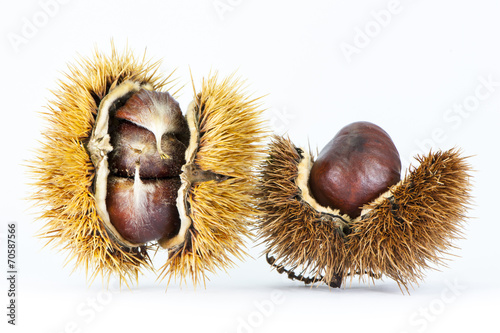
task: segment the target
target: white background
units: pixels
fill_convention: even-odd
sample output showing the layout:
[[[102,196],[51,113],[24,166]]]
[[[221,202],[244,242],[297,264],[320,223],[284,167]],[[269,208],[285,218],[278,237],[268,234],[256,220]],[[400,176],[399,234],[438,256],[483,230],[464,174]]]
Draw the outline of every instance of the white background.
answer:
[[[18,222],[18,326],[6,325],[7,283],[3,277],[0,284],[0,322],[10,332],[136,332],[180,330],[184,332],[335,332],[459,332],[472,331],[497,332],[500,293],[498,199],[498,153],[500,113],[500,19],[499,0],[442,1],[418,0],[306,1],[223,0],[185,1],[40,1],[2,1],[1,16],[1,95],[2,99],[1,162],[2,185],[0,219],[1,246],[0,265],[6,273],[6,223]],[[147,272],[133,290],[118,290],[114,284],[107,293],[99,280],[89,286],[81,269],[72,273],[73,263],[64,266],[65,254],[50,248],[33,236],[41,226],[25,199],[30,190],[23,162],[30,158],[44,125],[39,116],[68,63],[80,55],[89,56],[95,45],[107,52],[112,37],[120,50],[127,44],[141,55],[147,47],[149,57],[165,59],[162,68],[166,73],[176,68],[181,82],[189,84],[189,67],[197,84],[214,68],[227,75],[237,69],[257,95],[267,95],[264,100],[274,130],[281,134],[287,132],[296,145],[321,149],[343,125],[362,119],[379,124],[392,136],[406,167],[415,153],[441,148],[462,147],[474,168],[474,205],[465,229],[466,238],[456,243],[461,249],[452,251],[453,261],[440,271],[429,271],[425,280],[408,295],[402,295],[395,283],[387,279],[370,286],[356,283],[346,289],[310,288],[272,272],[260,254],[263,249],[249,242],[251,257],[226,273],[211,276],[205,289],[172,284],[165,293],[165,283],[156,283],[154,274]],[[193,95],[188,84],[178,99],[184,109]],[[453,106],[467,104],[462,114],[454,113]],[[163,252],[154,259],[158,267],[166,259]],[[380,13],[389,7],[393,9],[390,19]],[[482,79],[495,82],[489,91]],[[349,44],[357,53],[345,54]],[[41,3],[58,4],[49,8]],[[36,30],[25,28],[34,23]]]

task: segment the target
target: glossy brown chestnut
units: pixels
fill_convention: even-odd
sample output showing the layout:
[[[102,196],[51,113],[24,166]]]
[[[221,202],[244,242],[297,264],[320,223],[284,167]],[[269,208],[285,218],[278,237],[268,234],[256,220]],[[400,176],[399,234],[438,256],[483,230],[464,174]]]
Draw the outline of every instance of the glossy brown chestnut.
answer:
[[[109,174],[107,184],[106,206],[111,224],[126,241],[138,244],[174,237],[180,229],[180,219],[176,204],[177,193],[181,185],[181,168],[185,163],[185,153],[189,138],[187,123],[180,110],[176,101],[167,93],[151,91],[142,89],[134,94],[120,107],[110,115],[109,131],[112,150],[109,154]]]
[[[386,191],[400,180],[401,164],[399,154],[390,136],[377,125],[367,122],[355,122],[344,127],[337,134],[324,148],[311,168],[309,180],[309,185],[312,195],[321,205],[340,210],[340,212],[354,218],[360,215],[362,206],[377,198],[381,194]]]
[[[115,117],[118,119],[124,119],[148,130],[154,134],[158,151],[162,158],[169,158],[168,154],[162,151],[163,147],[161,143],[164,135],[174,136],[187,147],[189,141],[189,130],[178,103],[168,92],[163,92],[151,91],[142,89],[130,97],[123,106],[116,111]]]
[[[184,151],[185,153],[185,145],[181,142],[172,134],[167,134],[163,135],[161,143],[162,149],[170,158],[163,160],[157,150],[155,137],[151,131],[127,121],[119,121],[115,127],[111,130],[111,143],[113,150],[110,154],[110,169],[112,173],[125,177],[134,177],[135,173],[136,165],[139,161],[140,167],[140,174],[141,178],[163,178],[180,176],[182,166],[185,162]]]
[[[113,195],[108,195],[106,202],[111,221],[122,237],[131,242],[143,244],[151,241],[155,241],[164,237],[174,236],[178,231],[180,227],[179,213],[176,207],[177,192],[181,183],[179,177],[175,178],[148,180],[141,180],[140,184],[134,179],[119,177],[109,177],[108,182],[108,191]]]

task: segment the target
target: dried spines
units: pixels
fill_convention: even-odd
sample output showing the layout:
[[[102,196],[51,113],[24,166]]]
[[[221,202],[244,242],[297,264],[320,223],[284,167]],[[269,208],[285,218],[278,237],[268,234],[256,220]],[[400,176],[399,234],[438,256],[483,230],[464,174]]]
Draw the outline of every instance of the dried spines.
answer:
[[[249,231],[252,222],[255,218],[255,199],[252,186],[246,180],[231,178],[220,182],[214,181],[203,182],[193,186],[190,191],[189,201],[190,205],[190,216],[192,223],[187,240],[188,245],[171,252],[169,260],[162,270],[162,276],[177,276],[182,280],[190,277],[195,285],[205,281],[207,272],[215,273],[218,268],[226,269],[232,267],[233,263],[232,258],[242,259],[245,253],[242,249],[246,238],[250,236]]]
[[[240,82],[231,76],[219,82],[216,74],[204,80],[201,92],[195,96],[194,109],[199,135],[198,149],[195,155],[193,167],[216,175],[216,180],[196,182],[189,188],[187,197],[189,209],[188,215],[192,222],[184,247],[171,251],[169,260],[162,269],[162,276],[178,276],[182,281],[190,276],[195,284],[206,280],[205,272],[214,272],[216,268],[226,269],[232,265],[231,257],[241,258],[244,254],[242,248],[245,237],[250,236],[249,226],[257,219],[257,180],[258,176],[255,166],[261,163],[265,155],[265,146],[263,142],[267,132],[261,118],[261,110],[255,100],[251,100],[243,90]]]
[[[454,247],[453,241],[461,236],[461,229],[470,200],[470,168],[465,158],[460,156],[460,152],[454,149],[443,152],[439,151],[417,159],[420,165],[410,170],[402,181],[391,188],[392,195],[383,200],[364,207],[370,211],[352,223],[352,233],[349,237],[348,245],[352,254],[352,271],[372,271],[376,273],[388,275],[406,289],[423,278],[423,270],[433,264],[442,264],[444,254]]]
[[[150,263],[146,245],[135,249],[120,247],[105,230],[95,210],[95,204],[91,189],[93,184],[94,168],[84,145],[91,133],[99,104],[111,88],[127,80],[150,84],[156,90],[163,88],[168,82],[168,78],[162,78],[156,75],[160,62],[152,63],[144,59],[136,59],[129,49],[119,55],[113,45],[111,55],[107,56],[96,51],[93,58],[80,60],[77,66],[70,66],[65,80],[59,82],[59,90],[54,92],[56,99],[50,102],[45,115],[49,125],[43,136],[43,142],[30,166],[31,172],[34,178],[34,185],[38,190],[31,196],[35,203],[45,209],[39,218],[48,221],[41,232],[42,236],[48,238],[50,243],[56,243],[71,251],[69,259],[75,259],[77,267],[81,265],[91,272],[92,280],[98,273],[106,277],[115,272],[125,283],[136,280],[140,267],[149,267]]]
[[[302,273],[311,272],[314,281],[322,281],[328,284],[346,274],[344,269],[346,253],[342,232],[337,226],[336,220],[342,217],[318,212],[303,200],[301,191],[296,182],[299,172],[298,166],[302,158],[301,151],[296,148],[290,140],[278,136],[274,136],[269,146],[269,156],[262,166],[263,173],[259,188],[261,195],[261,218],[259,222],[259,237],[266,245],[266,253],[276,258],[276,265],[286,267],[292,270],[298,270]]]

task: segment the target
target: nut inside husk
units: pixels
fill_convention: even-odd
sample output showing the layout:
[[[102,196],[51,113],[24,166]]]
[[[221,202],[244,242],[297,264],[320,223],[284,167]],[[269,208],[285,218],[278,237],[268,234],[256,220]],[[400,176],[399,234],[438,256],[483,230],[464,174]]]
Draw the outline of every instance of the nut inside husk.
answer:
[[[195,284],[206,280],[206,273],[231,267],[235,258],[241,259],[244,254],[244,239],[250,236],[250,225],[258,217],[255,185],[259,174],[255,167],[264,159],[266,131],[259,100],[246,93],[243,81],[231,75],[220,80],[216,72],[203,80],[201,88],[195,95],[186,117],[173,117],[184,123],[181,132],[151,125],[151,117],[165,111],[144,114],[149,108],[148,96],[170,105],[176,104],[164,91],[173,91],[171,76],[162,77],[159,61],[152,62],[143,56],[136,58],[131,50],[120,53],[113,46],[109,55],[96,51],[92,58],[81,58],[77,64],[71,65],[48,107],[47,118],[49,127],[42,134],[44,139],[30,166],[35,188],[30,197],[35,205],[43,208],[38,218],[45,223],[39,235],[68,253],[68,260],[85,269],[91,282],[100,274],[106,279],[112,274],[120,277],[122,283],[136,282],[143,268],[154,270],[148,254],[159,245],[168,248],[168,259],[158,272],[160,278],[191,278]],[[177,219],[177,223],[164,224],[164,215],[168,221]],[[137,211],[134,206],[143,207]]]
[[[265,253],[268,263],[280,273],[286,273],[290,279],[308,283],[323,282],[332,287],[338,287],[350,277],[357,275],[374,279],[386,274],[406,290],[412,284],[423,278],[423,270],[433,263],[441,263],[448,250],[454,247],[453,241],[461,235],[461,226],[466,217],[465,213],[470,200],[470,167],[456,149],[436,152],[416,159],[421,163],[416,167],[410,168],[404,178],[363,206],[359,215],[353,218],[340,214],[339,210],[320,205],[311,195],[308,180],[313,160],[309,155],[286,138],[275,135],[269,146],[269,156],[262,166],[263,174],[260,184],[261,193],[259,235],[266,248]]]
[[[189,131],[187,123],[181,112],[177,102],[166,92],[152,91],[150,86],[128,81],[111,90],[100,104],[95,126],[87,146],[96,169],[95,188],[96,207],[107,229],[124,246],[135,247],[149,242],[179,238],[179,232],[187,229],[182,224],[176,204],[178,192],[181,186],[180,169],[185,163],[185,153],[189,140]]]

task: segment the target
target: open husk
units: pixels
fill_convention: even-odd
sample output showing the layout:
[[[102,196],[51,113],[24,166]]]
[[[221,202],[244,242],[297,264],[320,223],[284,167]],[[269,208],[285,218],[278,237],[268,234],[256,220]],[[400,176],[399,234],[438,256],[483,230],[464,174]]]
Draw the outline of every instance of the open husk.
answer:
[[[362,277],[378,278],[385,275],[393,279],[407,291],[409,286],[423,279],[423,270],[435,264],[442,264],[448,252],[455,247],[454,241],[460,237],[470,199],[470,167],[458,150],[438,151],[425,156],[417,156],[418,166],[410,168],[404,178],[372,202],[364,206],[361,215],[353,219],[334,210],[320,206],[309,194],[305,180],[314,160],[301,149],[294,146],[290,140],[275,135],[269,146],[269,156],[262,166],[263,176],[259,186],[262,197],[260,206],[261,216],[258,226],[260,239],[266,246],[265,254],[269,263],[281,273],[286,272],[290,278],[300,280],[306,283],[323,282],[333,287],[338,287],[356,274]]]
[[[39,218],[46,223],[39,234],[51,244],[68,251],[68,261],[75,261],[75,267],[84,267],[92,282],[98,274],[107,279],[116,274],[122,282],[136,281],[142,268],[153,269],[148,252],[157,250],[159,246],[169,250],[169,259],[159,273],[162,278],[175,276],[183,280],[190,276],[195,284],[205,280],[206,273],[232,266],[232,257],[242,258],[244,239],[250,235],[249,227],[258,216],[256,188],[258,173],[255,166],[261,163],[265,155],[265,124],[261,119],[261,110],[257,99],[252,99],[245,93],[241,82],[232,76],[222,80],[215,74],[204,81],[186,115],[191,136],[181,176],[182,185],[178,192],[177,206],[181,217],[181,227],[177,236],[145,244],[130,243],[121,236],[109,221],[106,208],[106,182],[109,171],[107,156],[113,149],[109,142],[108,127],[109,109],[140,89],[159,91],[171,90],[169,78],[158,74],[160,63],[136,58],[129,49],[119,55],[113,45],[111,55],[107,56],[97,51],[92,59],[83,59],[75,66],[70,66],[65,79],[59,82],[60,90],[54,91],[55,99],[50,102],[45,117],[48,123],[41,145],[29,166],[35,190],[30,199],[42,209]]]

